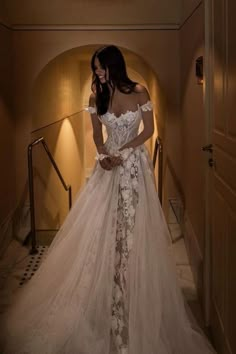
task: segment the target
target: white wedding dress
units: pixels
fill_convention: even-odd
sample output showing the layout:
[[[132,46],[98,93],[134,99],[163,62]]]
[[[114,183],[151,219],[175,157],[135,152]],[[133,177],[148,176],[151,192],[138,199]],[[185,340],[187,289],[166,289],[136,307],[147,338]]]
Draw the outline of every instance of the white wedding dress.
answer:
[[[103,170],[97,162],[92,175],[77,198],[69,214],[50,247],[46,258],[34,276],[21,292],[15,303],[9,311],[4,323],[5,333],[4,354],[206,354],[214,351],[199,328],[189,320],[177,279],[174,265],[170,250],[169,235],[155,187],[152,164],[146,148],[142,145],[136,148],[122,164],[110,171]],[[152,109],[152,103],[148,102],[134,111],[128,111],[118,117],[108,112],[100,118],[107,130],[106,149],[113,154],[123,145],[137,136],[143,111]],[[93,112],[91,106],[88,111]]]

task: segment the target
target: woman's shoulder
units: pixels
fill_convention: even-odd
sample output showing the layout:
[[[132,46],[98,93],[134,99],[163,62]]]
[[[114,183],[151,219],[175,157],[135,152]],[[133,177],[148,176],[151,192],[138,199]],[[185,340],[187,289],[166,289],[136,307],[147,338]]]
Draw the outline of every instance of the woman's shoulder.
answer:
[[[91,89],[92,91],[89,98],[89,102],[94,103],[95,103],[96,99],[96,85],[94,84],[93,83]]]
[[[94,92],[92,92],[89,97],[89,106],[90,106],[94,107],[95,105],[96,100],[96,96]]]
[[[147,91],[146,87],[138,83],[135,85],[134,91],[137,93],[142,93],[140,94],[145,93],[147,92]]]
[[[140,84],[137,84],[135,87],[135,93],[139,94],[137,96],[138,104],[141,105],[142,105],[148,102],[149,100],[150,102],[150,96],[148,91],[146,87]]]

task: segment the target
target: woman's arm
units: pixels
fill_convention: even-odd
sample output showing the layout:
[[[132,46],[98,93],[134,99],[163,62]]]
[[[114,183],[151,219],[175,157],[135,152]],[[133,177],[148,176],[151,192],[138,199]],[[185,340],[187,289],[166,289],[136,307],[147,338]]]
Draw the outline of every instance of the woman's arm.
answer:
[[[95,110],[95,112],[94,113],[90,113],[91,117],[92,124],[93,130],[93,139],[97,149],[97,153],[102,154],[109,155],[104,146],[103,136],[102,131],[102,124],[97,115]],[[99,162],[102,168],[106,170],[110,170],[114,167],[114,163],[111,157],[110,156],[108,157],[98,161]],[[94,107],[95,109],[95,95],[92,93],[90,96],[89,103],[89,107]]]
[[[97,115],[95,111],[94,113],[90,113],[91,117],[92,124],[93,130],[93,139],[96,146],[97,150],[99,154],[106,154],[106,150],[104,146],[102,130],[102,124]],[[89,102],[89,107],[91,107],[95,108],[95,96],[93,93],[90,95]]]
[[[122,150],[128,148],[134,148],[138,146],[143,144],[146,141],[153,135],[154,129],[153,111],[148,110],[144,111],[142,109],[142,115],[144,127],[143,131],[136,137],[132,140],[126,144],[122,146],[120,150]],[[136,87],[138,98],[138,103],[140,107],[149,101],[150,101],[150,97],[146,88],[140,85],[137,85]]]

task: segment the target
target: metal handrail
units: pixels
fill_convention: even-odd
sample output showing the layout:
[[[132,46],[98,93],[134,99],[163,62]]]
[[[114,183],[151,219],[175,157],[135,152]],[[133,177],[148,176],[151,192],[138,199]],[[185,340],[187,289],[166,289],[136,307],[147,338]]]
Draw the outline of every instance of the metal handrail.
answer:
[[[52,126],[56,124],[60,123],[66,119],[68,119],[72,118],[78,114],[79,114],[86,110],[84,109],[82,109],[69,115],[67,115],[57,120],[42,127],[36,129],[32,131],[31,130],[31,134],[37,133],[39,131]]]
[[[155,168],[157,157],[157,153],[158,155],[158,194],[161,205],[162,203],[162,197],[163,171],[163,148],[162,141],[160,137],[157,137],[155,143],[153,157],[153,164],[154,168]]]
[[[41,142],[56,172],[65,190],[68,191],[69,199],[69,209],[71,209],[72,203],[71,185],[66,185],[66,184],[54,159],[43,137],[40,137],[32,142],[32,143],[28,145],[28,169],[29,187],[30,207],[31,229],[30,233],[31,237],[32,247],[30,252],[31,254],[35,254],[38,252],[36,246],[36,240],[35,217],[35,210],[34,191],[33,168],[33,147],[39,144]]]

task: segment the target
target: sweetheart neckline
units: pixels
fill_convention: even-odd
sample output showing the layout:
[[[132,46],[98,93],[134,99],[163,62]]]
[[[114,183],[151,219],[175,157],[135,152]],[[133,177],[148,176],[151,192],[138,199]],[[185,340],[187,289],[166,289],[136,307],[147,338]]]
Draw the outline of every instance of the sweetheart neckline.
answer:
[[[153,108],[153,106],[150,100],[144,104],[140,106],[139,103],[137,110],[133,111],[132,110],[128,110],[125,112],[118,115],[117,115],[113,112],[108,111],[104,114],[99,117],[107,116],[105,115],[107,114],[115,118],[115,119],[119,119],[126,115],[127,114],[135,114],[139,112],[141,108],[142,111],[151,111]],[[87,109],[91,114],[96,113],[96,111],[95,107],[87,107]]]
[[[117,119],[119,119],[123,116],[125,116],[125,115],[130,113],[135,114],[139,111],[139,107],[136,111],[128,110],[126,112],[122,113],[119,115],[117,115],[113,112],[108,111],[104,114],[101,116],[104,116],[108,114],[113,116]]]

